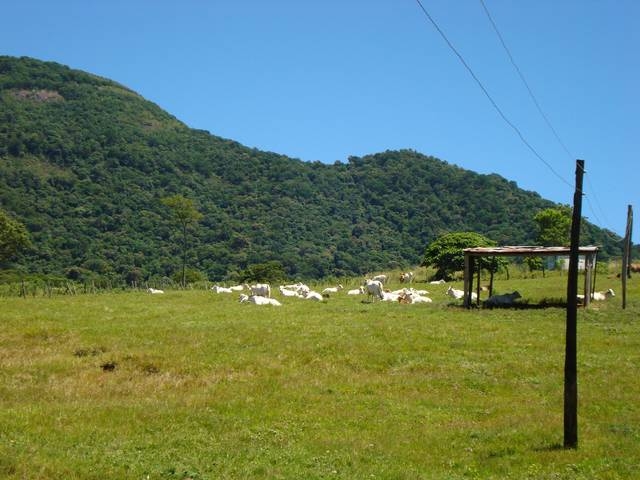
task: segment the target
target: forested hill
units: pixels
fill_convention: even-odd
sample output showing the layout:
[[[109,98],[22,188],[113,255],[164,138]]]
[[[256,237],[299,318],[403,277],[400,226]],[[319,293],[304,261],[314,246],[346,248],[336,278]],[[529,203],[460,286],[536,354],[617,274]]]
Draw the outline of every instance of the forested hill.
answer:
[[[189,265],[213,280],[229,278],[253,265],[279,261],[289,277],[308,278],[355,274],[419,264],[426,245],[440,234],[453,231],[476,231],[502,244],[533,244],[535,235],[532,218],[536,211],[554,205],[535,193],[522,190],[498,175],[480,175],[411,150],[391,151],[328,165],[251,149],[201,130],[194,130],[134,92],[117,83],[57,64],[26,58],[0,57],[0,206],[26,225],[33,241],[33,249],[20,267],[29,271],[63,274],[70,269],[122,276],[135,269],[145,276],[172,276],[180,263],[180,238],[162,198],[176,193],[193,200],[204,217],[190,235]],[[604,245],[607,254],[619,254],[618,247],[599,229],[589,225],[586,241]]]

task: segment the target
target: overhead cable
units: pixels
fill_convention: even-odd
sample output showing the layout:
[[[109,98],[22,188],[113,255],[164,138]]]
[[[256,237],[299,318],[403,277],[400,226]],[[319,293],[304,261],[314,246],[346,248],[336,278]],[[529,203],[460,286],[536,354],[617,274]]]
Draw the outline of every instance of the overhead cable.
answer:
[[[515,132],[525,146],[559,179],[573,189],[573,185],[558,173],[537,151],[527,140],[515,124],[509,120],[497,104],[474,72],[462,56],[448,38],[426,9],[420,0],[416,0],[424,14],[457,57],[478,85],[505,123],[507,123]]]
[[[559,144],[572,161],[575,157],[566,146],[542,109],[537,99],[510,51],[503,37],[487,7],[484,0],[479,0],[481,5],[499,40],[511,63],[525,87],[531,99],[539,113]],[[590,181],[588,175],[584,171],[591,194],[591,195],[604,217],[604,211],[600,205],[594,188]],[[607,223],[600,220],[596,211],[590,201],[589,197],[585,193],[585,197],[591,211],[598,222],[603,225]]]

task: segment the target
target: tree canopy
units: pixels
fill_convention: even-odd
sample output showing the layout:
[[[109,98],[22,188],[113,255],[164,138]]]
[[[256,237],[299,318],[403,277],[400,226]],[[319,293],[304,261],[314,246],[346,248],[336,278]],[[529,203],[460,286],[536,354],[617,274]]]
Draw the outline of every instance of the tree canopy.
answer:
[[[540,245],[545,246],[568,246],[570,242],[571,214],[571,208],[566,205],[561,205],[556,207],[543,209],[534,215],[534,220],[537,226],[537,240]]]
[[[27,231],[24,225],[15,219],[9,216],[4,210],[0,209],[0,264],[4,263],[12,259],[16,254],[30,245],[30,239]]]
[[[203,215],[197,210],[193,201],[181,195],[176,194],[162,199],[162,203],[171,210],[172,216],[177,223],[182,234],[182,256],[181,283],[184,287],[186,283],[186,269],[188,245],[188,229],[202,219]]]
[[[463,250],[467,248],[496,246],[496,242],[480,234],[473,232],[455,232],[440,236],[428,245],[425,251],[423,258],[422,265],[435,267],[437,269],[436,276],[439,279],[450,279],[453,273],[464,269],[464,254]],[[489,262],[486,267],[498,269],[498,262]]]

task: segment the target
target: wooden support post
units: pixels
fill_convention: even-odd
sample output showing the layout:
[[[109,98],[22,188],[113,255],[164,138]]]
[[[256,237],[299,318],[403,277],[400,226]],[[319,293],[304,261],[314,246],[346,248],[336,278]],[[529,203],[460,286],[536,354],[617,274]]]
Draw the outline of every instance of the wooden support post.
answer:
[[[577,381],[577,288],[580,234],[583,177],[584,169],[584,160],[577,160],[575,176],[576,176],[571,231],[571,239],[567,288],[566,340],[565,353],[564,382],[564,448],[578,448],[578,429],[577,408],[578,404]]]
[[[591,301],[592,291],[591,289],[592,285],[592,273],[593,267],[592,262],[592,258],[591,254],[587,254],[584,258],[585,273],[584,288],[584,296],[585,296],[583,304],[585,308],[588,307]]]
[[[494,266],[498,264],[496,260],[496,259],[495,255],[492,259],[491,263],[492,267],[490,273],[490,279],[488,295],[490,298],[493,294],[494,274]]]
[[[480,304],[480,298],[481,284],[480,286],[481,280],[481,269],[482,263],[481,258],[478,258],[477,265],[477,275],[476,296],[476,304],[479,308]]]
[[[470,254],[464,252],[464,271],[463,284],[464,296],[463,303],[466,308],[471,308],[471,297],[470,293],[472,289],[472,281],[471,258]]]
[[[592,259],[593,275],[591,290],[591,292],[595,292],[596,291],[596,287],[597,267],[597,253],[595,253],[591,255]]]

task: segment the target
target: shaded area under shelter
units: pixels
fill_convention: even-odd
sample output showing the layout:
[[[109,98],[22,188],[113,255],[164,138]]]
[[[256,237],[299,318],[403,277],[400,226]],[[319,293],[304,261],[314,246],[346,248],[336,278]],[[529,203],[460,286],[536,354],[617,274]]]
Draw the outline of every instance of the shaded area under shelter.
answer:
[[[484,257],[496,257],[501,256],[524,257],[568,256],[570,252],[570,247],[516,246],[503,246],[501,247],[477,247],[464,249],[464,306],[470,308],[472,304],[473,280],[477,270],[477,306],[480,300],[480,263],[475,260]],[[584,306],[588,306],[592,292],[595,287],[592,283],[595,279],[594,275],[598,246],[584,246],[579,248],[579,256],[584,256],[585,273],[584,292]]]

